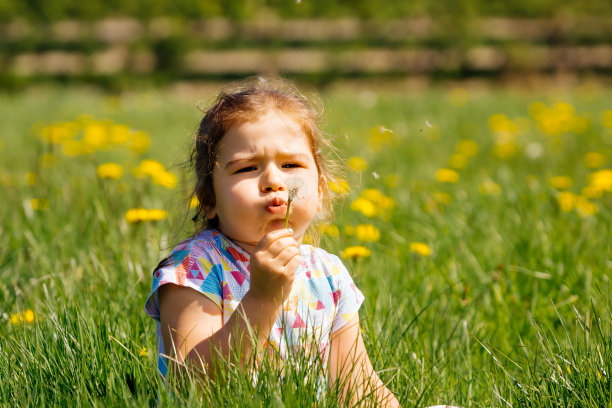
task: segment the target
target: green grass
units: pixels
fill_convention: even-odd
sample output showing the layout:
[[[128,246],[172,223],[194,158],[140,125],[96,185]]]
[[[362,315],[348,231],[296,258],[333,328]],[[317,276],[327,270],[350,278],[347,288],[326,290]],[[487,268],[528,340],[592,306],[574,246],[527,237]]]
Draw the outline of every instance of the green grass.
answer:
[[[590,200],[599,210],[588,216],[561,210],[549,177],[565,174],[574,180],[570,190],[579,195],[594,170],[586,167],[582,159],[587,152],[598,152],[606,158],[603,168],[612,168],[612,128],[604,126],[603,111],[611,110],[612,90],[585,85],[568,89],[514,90],[468,90],[469,100],[462,106],[450,104],[448,90],[435,88],[424,92],[379,91],[376,98],[362,91],[338,88],[321,94],[326,106],[327,126],[342,157],[361,156],[370,166],[361,174],[345,171],[352,191],[335,205],[340,237],[322,236],[321,246],[337,254],[350,245],[363,244],[373,251],[371,257],[346,262],[366,297],[361,313],[365,342],[374,365],[405,407],[448,403],[468,407],[511,406],[558,407],[612,407],[612,293],[612,191]],[[173,394],[156,373],[154,323],[142,309],[151,286],[151,271],[168,249],[190,234],[186,183],[170,190],[132,176],[129,170],[145,158],[160,160],[182,180],[190,135],[200,118],[194,103],[214,97],[211,89],[194,96],[159,89],[108,97],[93,90],[44,88],[0,97],[0,170],[2,231],[0,239],[0,406],[90,405],[163,406],[181,402],[186,406],[221,404],[227,406],[335,406],[338,394],[331,390],[318,400],[313,388],[300,386],[311,378],[303,371],[292,371],[281,381],[274,367],[265,367],[255,384],[242,371],[229,366],[223,381],[201,385],[196,382]],[[41,125],[59,121],[75,121],[82,113],[149,132],[152,140],[150,151],[140,155],[120,148],[85,156],[65,157],[57,146],[44,143],[36,134]],[[574,106],[574,116],[587,118],[588,127],[551,136],[539,131],[528,109],[535,100],[551,106],[561,100]],[[495,136],[488,123],[492,114],[502,114],[529,127],[515,136],[516,156],[502,159],[494,155]],[[475,140],[480,150],[459,173],[459,181],[451,184],[436,182],[435,171],[446,166],[460,139]],[[369,218],[349,207],[365,188],[376,188],[396,202],[386,217]],[[170,212],[169,220],[135,225],[125,223],[124,212],[133,207],[162,208]],[[346,233],[345,227],[371,223],[381,231],[380,241],[365,243]],[[96,166],[108,160],[123,164],[126,174],[118,181],[96,179]],[[395,131],[378,152],[368,142],[372,129],[380,125]],[[425,242],[433,251],[429,257],[408,251],[411,242]],[[481,183],[489,179],[499,185],[499,195],[481,194]],[[47,169],[38,162],[41,153],[54,152],[58,162]],[[38,314],[34,323],[12,322],[28,308]],[[44,199],[45,209],[32,210],[31,198]],[[26,171],[37,174],[35,185],[26,184]],[[396,185],[384,182],[395,173]],[[441,192],[448,195],[448,203],[440,202]]]

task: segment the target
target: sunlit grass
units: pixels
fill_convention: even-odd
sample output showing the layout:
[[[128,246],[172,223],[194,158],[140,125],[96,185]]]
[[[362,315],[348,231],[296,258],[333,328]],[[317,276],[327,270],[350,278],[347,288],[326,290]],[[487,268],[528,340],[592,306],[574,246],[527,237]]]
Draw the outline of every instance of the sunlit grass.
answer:
[[[612,341],[610,279],[612,275],[612,150],[611,91],[577,88],[526,93],[506,90],[433,89],[426,93],[390,92],[378,94],[373,104],[361,105],[353,90],[324,94],[328,127],[346,163],[346,173],[329,187],[339,196],[332,225],[320,225],[321,246],[338,255],[342,254],[366,300],[361,312],[365,341],[376,369],[406,407],[450,403],[463,406],[608,406],[611,402]],[[187,407],[222,402],[228,406],[310,406],[334,406],[338,394],[333,391],[318,397],[306,372],[294,370],[281,381],[274,367],[263,368],[256,383],[234,366],[225,373],[226,381],[174,391],[160,380],[155,367],[154,322],[144,314],[143,303],[151,284],[151,271],[164,254],[191,232],[189,175],[182,166],[199,116],[194,100],[161,90],[107,97],[92,91],[44,89],[13,95],[0,95],[0,186],[2,190],[0,252],[0,401],[6,405],[171,405],[181,400]]]

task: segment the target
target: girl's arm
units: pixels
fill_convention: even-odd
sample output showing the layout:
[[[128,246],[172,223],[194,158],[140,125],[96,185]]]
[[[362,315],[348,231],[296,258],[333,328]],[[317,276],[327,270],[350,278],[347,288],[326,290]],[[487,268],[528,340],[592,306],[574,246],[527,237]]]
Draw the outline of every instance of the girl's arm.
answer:
[[[338,331],[332,334],[329,364],[331,387],[338,381],[343,388],[343,396],[351,399],[351,406],[371,399],[365,396],[375,394],[376,406],[387,407],[400,407],[399,403],[395,397],[382,382],[374,370],[366,350],[359,327],[359,317],[357,314],[353,319]]]
[[[179,363],[189,360],[199,366],[207,367],[214,363],[218,354],[227,358],[236,354],[236,344],[239,348],[240,363],[245,364],[252,353],[250,332],[259,337],[259,345],[263,344],[280,312],[282,304],[291,291],[295,272],[301,261],[296,241],[291,236],[291,230],[277,230],[266,235],[260,242],[251,256],[250,265],[250,288],[224,326],[222,310],[210,299],[193,289],[172,284],[166,284],[159,289],[160,315],[163,342],[166,354]],[[209,370],[208,375],[214,374]]]

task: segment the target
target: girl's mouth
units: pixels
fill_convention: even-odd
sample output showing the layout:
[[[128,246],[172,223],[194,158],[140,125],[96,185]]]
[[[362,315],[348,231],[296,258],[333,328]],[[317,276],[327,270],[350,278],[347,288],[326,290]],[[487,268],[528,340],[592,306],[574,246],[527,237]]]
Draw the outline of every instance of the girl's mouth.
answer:
[[[266,209],[269,213],[276,215],[281,214],[285,214],[287,209],[287,205],[285,201],[280,198],[274,198],[267,204]]]

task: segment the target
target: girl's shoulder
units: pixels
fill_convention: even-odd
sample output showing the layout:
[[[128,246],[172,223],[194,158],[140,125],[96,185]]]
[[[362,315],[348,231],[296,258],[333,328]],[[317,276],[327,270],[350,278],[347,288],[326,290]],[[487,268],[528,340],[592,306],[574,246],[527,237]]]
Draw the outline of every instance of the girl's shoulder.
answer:
[[[233,243],[217,230],[211,229],[207,229],[196,234],[181,242],[173,248],[168,256],[161,261],[155,269],[156,270],[165,266],[174,265],[182,262],[187,258],[208,259],[212,257],[216,259],[220,258],[232,262],[248,262],[250,256],[239,247]]]
[[[303,264],[309,267],[327,272],[333,275],[336,275],[341,272],[346,272],[346,268],[338,256],[318,247],[314,247],[310,245],[300,245],[300,254],[303,259]]]

